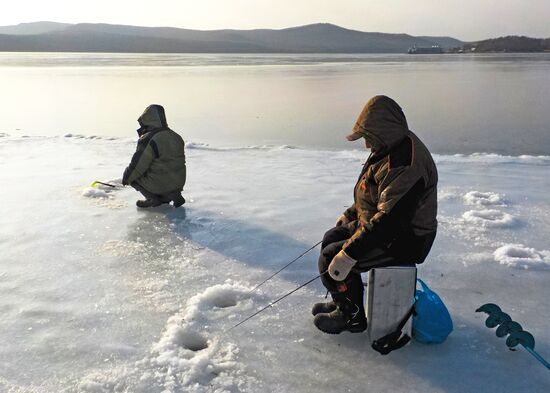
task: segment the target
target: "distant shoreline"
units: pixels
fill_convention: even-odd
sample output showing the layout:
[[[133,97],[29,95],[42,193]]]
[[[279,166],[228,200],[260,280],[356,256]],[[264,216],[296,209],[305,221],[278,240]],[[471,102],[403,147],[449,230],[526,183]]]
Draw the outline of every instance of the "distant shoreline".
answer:
[[[447,36],[416,36],[400,33],[367,32],[349,29],[329,23],[318,23],[281,29],[265,29],[243,30],[224,29],[220,30],[196,30],[168,27],[151,27],[90,23],[68,24],[49,22],[35,22],[11,26],[0,26],[0,52],[93,53],[127,53],[212,54],[353,54],[383,54],[406,53],[412,48],[417,48],[420,55],[426,52],[457,53],[471,52],[482,53],[534,53],[550,51],[550,38],[533,38],[521,36],[508,36],[472,42],[468,42]]]
[[[101,51],[56,51],[36,50],[32,51],[28,50],[0,50],[0,54],[7,54],[11,53],[16,54],[60,54],[117,55],[229,55],[239,56],[242,55],[272,56],[280,55],[285,56],[297,55],[304,56],[370,56],[382,55],[389,56],[403,56],[412,58],[431,57],[454,57],[459,55],[470,56],[493,55],[518,55],[541,54],[550,54],[550,50],[529,52],[527,51],[472,51],[464,52],[450,51],[439,54],[417,54],[411,55],[401,52],[370,52],[366,53],[362,52],[123,52]]]

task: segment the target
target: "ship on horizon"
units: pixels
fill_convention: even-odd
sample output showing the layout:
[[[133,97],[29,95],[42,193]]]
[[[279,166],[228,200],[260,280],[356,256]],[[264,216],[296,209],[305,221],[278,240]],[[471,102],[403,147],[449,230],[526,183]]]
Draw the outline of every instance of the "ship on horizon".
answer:
[[[418,47],[414,44],[413,47],[409,48],[407,52],[409,54],[443,54],[444,52],[442,48],[438,45],[433,45],[430,47]]]

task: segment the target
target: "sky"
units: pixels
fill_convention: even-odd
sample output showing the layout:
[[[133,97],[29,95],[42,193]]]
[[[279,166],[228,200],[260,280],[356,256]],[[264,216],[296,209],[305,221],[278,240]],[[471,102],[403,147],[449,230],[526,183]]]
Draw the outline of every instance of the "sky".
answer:
[[[37,21],[108,23],[147,26],[168,26],[206,30],[226,28],[242,29],[265,28],[283,28],[313,23],[326,22],[357,30],[391,33],[406,33],[414,35],[444,35],[466,40],[477,40],[506,35],[525,35],[533,37],[550,37],[550,0],[305,0],[136,0],[17,0],[4,7],[0,17],[0,26]]]

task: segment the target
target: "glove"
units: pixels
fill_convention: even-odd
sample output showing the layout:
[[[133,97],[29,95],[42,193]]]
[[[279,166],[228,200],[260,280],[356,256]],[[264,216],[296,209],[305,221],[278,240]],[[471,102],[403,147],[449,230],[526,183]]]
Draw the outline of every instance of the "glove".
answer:
[[[334,257],[329,265],[328,270],[330,277],[336,281],[342,281],[346,279],[346,278],[357,261],[352,258],[346,254],[344,250],[342,250]]]
[[[350,222],[348,218],[344,215],[341,215],[338,219],[336,223],[336,227],[337,227],[348,224]]]

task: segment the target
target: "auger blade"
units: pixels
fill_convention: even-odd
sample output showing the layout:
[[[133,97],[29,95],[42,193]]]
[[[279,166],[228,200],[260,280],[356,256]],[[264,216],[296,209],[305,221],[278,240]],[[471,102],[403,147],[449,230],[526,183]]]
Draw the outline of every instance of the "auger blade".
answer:
[[[490,314],[485,323],[485,325],[489,328],[493,328],[507,321],[512,321],[511,317],[507,314],[500,311],[501,312],[497,312]]]
[[[522,331],[511,333],[509,337],[507,338],[506,343],[510,349],[515,347],[520,344],[527,348],[534,349],[535,345],[535,340],[533,336],[528,332],[522,330]]]
[[[522,331],[522,326],[518,323],[514,321],[505,321],[497,328],[496,333],[497,337],[503,337],[509,334]]]
[[[488,314],[492,314],[498,312],[502,312],[501,308],[497,305],[492,303],[488,303],[481,306],[477,309],[476,308],[476,312],[484,312]]]

